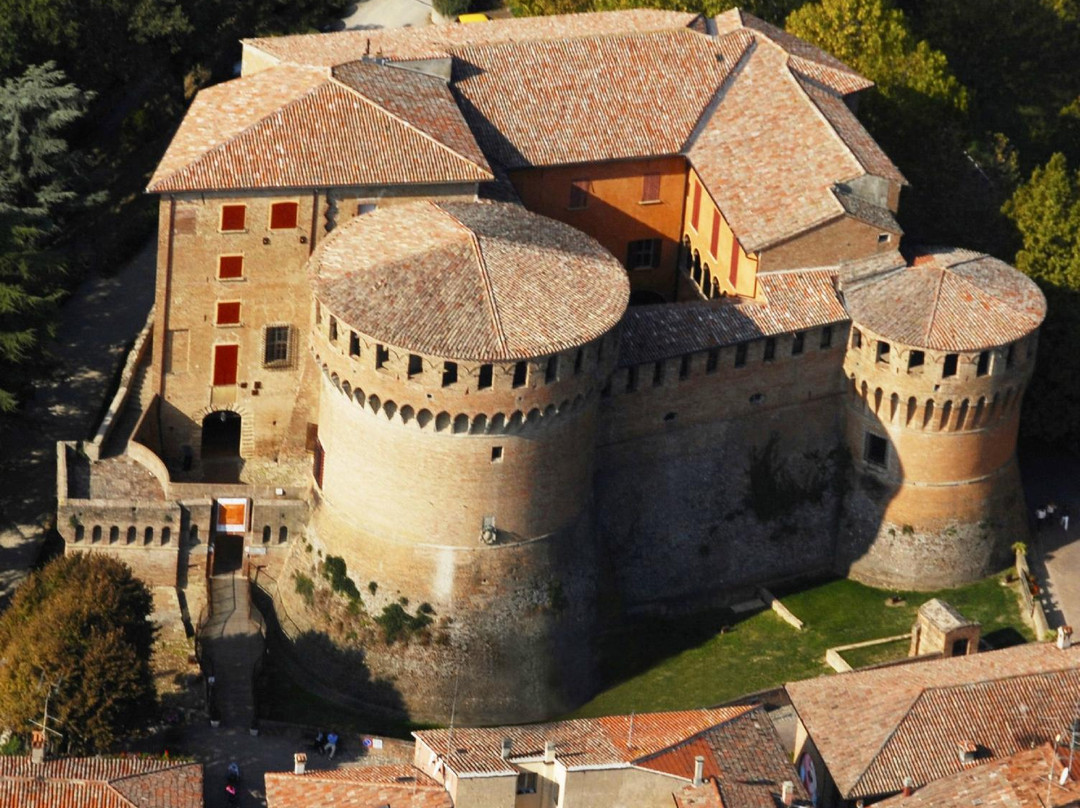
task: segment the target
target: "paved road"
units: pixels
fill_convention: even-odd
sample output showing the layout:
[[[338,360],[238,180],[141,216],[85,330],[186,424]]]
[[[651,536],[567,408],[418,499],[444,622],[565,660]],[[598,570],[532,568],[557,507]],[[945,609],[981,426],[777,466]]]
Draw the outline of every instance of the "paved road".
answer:
[[[1023,447],[1020,456],[1026,497],[1030,510],[1053,501],[1058,507],[1067,506],[1071,514],[1069,530],[1065,531],[1058,519],[1048,520],[1043,529],[1033,531],[1032,571],[1044,582],[1045,595],[1043,601],[1051,629],[1066,624],[1080,627],[1080,516],[1080,458],[1041,447]]]
[[[111,381],[123,359],[126,347],[142,328],[153,301],[155,252],[152,242],[113,277],[90,276],[62,307],[57,339],[53,349],[60,363],[51,379],[39,383],[23,417],[0,417],[0,604],[5,603],[36,558],[55,512],[55,441],[88,439],[96,428]]]
[[[359,29],[372,28],[422,27],[429,25],[432,8],[430,0],[362,0],[347,9],[346,16],[335,28]]]

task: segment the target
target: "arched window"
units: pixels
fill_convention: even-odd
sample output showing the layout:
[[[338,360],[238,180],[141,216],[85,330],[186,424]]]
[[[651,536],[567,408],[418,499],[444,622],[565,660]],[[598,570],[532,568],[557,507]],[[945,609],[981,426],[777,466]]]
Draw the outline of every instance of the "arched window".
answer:
[[[119,539],[119,527],[114,525],[110,527],[109,536],[109,543],[112,544],[117,543]]]
[[[710,294],[712,286],[712,276],[710,268],[708,264],[705,264],[703,274],[702,293],[708,298]]]
[[[262,532],[262,542],[265,544],[270,542],[272,534],[272,529],[270,525],[265,525]]]
[[[101,526],[95,526],[92,530],[92,542],[96,543],[101,541],[102,535],[102,530]]]
[[[282,525],[279,529],[278,539],[279,543],[285,543],[288,538],[288,533],[289,531],[287,525]]]

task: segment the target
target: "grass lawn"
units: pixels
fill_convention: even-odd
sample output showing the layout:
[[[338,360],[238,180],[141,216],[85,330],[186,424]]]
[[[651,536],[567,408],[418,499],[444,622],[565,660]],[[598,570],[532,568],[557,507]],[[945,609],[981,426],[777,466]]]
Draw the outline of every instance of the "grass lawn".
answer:
[[[1021,617],[1015,588],[1003,586],[998,574],[975,584],[957,589],[922,593],[879,590],[843,579],[776,594],[806,625],[802,632],[792,628],[770,610],[738,614],[725,610],[677,618],[643,620],[604,637],[600,644],[601,674],[608,684],[604,691],[569,717],[578,717],[700,707],[723,702],[751,692],[830,672],[823,659],[826,648],[909,632],[919,605],[933,597],[942,597],[967,617],[981,621],[984,635],[993,645],[1004,646],[1035,638]],[[885,599],[898,594],[908,602],[902,606],[885,606]],[[906,643],[891,644],[901,656],[906,653]],[[885,660],[872,657],[866,665]]]

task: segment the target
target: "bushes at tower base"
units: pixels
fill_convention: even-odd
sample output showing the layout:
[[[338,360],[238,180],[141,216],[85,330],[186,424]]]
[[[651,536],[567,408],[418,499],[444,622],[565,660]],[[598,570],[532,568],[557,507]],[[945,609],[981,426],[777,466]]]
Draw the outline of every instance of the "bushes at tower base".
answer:
[[[415,615],[410,615],[404,607],[408,605],[408,600],[404,598],[385,607],[380,615],[374,618],[376,623],[382,628],[384,642],[389,645],[400,639],[406,642],[413,636],[419,634],[432,624],[435,612],[432,606],[425,602],[420,605]]]
[[[56,559],[41,570],[33,573],[18,591],[10,607],[0,618],[0,726],[27,735],[33,721],[41,721],[46,698],[49,702],[50,727],[62,733],[52,740],[54,750],[77,754],[105,752],[143,726],[154,713],[156,701],[150,665],[155,626],[147,620],[153,607],[150,592],[122,562],[97,554],[71,554]]]
[[[329,582],[333,591],[343,595],[353,602],[360,602],[360,593],[354,582],[348,577],[346,563],[341,556],[327,556],[323,564],[322,572]]]

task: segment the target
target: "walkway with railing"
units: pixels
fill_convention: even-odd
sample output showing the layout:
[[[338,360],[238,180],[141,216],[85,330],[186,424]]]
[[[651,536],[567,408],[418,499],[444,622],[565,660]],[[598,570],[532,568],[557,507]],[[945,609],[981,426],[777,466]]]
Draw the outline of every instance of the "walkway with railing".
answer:
[[[214,575],[209,581],[213,615],[200,630],[201,647],[208,658],[214,679],[210,700],[211,718],[217,717],[225,726],[242,729],[254,727],[256,719],[253,694],[253,678],[264,647],[264,636],[259,619],[253,617],[248,579],[238,571]]]

